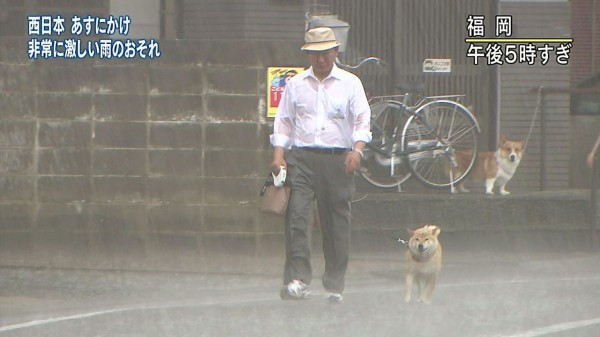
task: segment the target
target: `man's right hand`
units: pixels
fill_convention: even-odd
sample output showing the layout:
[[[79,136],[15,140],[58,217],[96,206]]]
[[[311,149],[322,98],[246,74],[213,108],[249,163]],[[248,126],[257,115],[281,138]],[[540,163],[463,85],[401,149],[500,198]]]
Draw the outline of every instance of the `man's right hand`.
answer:
[[[271,164],[271,170],[276,176],[279,172],[282,166],[287,169],[287,164],[284,158],[284,149],[281,147],[275,147],[274,150],[273,156],[273,160]]]
[[[287,163],[284,161],[273,161],[271,164],[271,170],[275,175],[279,174],[280,168],[283,166],[287,171]]]

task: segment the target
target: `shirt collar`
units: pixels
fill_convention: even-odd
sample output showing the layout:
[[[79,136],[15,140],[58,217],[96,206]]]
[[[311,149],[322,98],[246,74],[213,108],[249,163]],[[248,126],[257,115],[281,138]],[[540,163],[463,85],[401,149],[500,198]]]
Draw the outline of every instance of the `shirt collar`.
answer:
[[[330,73],[324,80],[331,78],[337,79],[341,79],[342,73],[341,69],[334,63],[332,69]],[[312,65],[306,73],[306,76],[318,80],[314,73]]]

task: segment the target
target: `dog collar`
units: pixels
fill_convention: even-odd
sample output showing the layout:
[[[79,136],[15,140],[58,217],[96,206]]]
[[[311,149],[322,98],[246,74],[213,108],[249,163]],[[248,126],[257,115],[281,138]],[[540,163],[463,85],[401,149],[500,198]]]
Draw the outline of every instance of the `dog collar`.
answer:
[[[412,259],[416,262],[422,262],[426,259],[421,259],[416,257],[415,255],[411,254],[410,254]]]

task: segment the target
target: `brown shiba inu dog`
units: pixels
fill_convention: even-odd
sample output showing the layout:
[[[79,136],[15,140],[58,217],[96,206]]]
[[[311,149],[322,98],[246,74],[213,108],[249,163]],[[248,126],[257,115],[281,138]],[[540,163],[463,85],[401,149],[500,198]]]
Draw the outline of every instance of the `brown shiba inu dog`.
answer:
[[[414,230],[409,230],[410,238],[408,243],[407,260],[406,289],[405,300],[407,303],[411,301],[413,284],[416,282],[419,299],[427,304],[431,303],[432,296],[441,267],[442,257],[442,247],[438,240],[440,229],[437,225],[430,225]]]
[[[506,190],[506,185],[514,175],[520,163],[523,153],[523,141],[511,140],[507,140],[502,134],[500,137],[500,146],[498,150],[494,152],[479,152],[476,164],[473,170],[471,179],[476,180],[485,180],[485,194],[494,195],[494,187],[498,186],[501,195],[507,195],[511,193]],[[456,154],[458,166],[453,169],[453,174],[462,174],[465,168],[461,168],[461,162],[465,162],[460,157],[466,154],[457,152]],[[458,192],[469,192],[462,183],[458,185]],[[457,193],[456,188],[450,192]]]

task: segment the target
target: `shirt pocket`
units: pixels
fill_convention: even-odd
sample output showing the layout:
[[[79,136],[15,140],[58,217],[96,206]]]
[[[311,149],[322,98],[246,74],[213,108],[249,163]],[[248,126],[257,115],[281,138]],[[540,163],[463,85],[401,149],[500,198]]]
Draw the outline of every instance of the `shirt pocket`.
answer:
[[[296,113],[297,115],[302,117],[308,115],[310,115],[311,112],[307,104],[299,103],[297,103],[296,106]]]
[[[330,99],[328,103],[327,110],[328,117],[331,119],[345,119],[347,115],[347,104],[345,100],[335,99]]]

